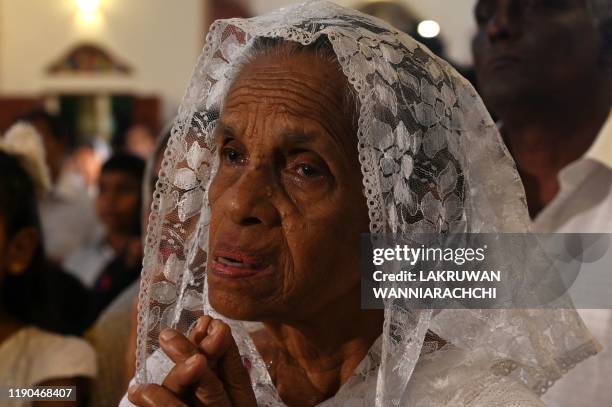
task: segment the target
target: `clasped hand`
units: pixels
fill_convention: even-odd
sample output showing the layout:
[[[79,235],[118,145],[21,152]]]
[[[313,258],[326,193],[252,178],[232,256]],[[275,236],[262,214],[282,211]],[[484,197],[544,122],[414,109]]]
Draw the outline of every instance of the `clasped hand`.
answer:
[[[258,406],[251,385],[248,371],[244,366],[236,344],[232,336],[229,326],[220,320],[215,320],[208,316],[202,316],[198,321],[188,337],[172,329],[163,330],[158,338],[161,348],[175,364],[161,385],[151,383],[131,386],[128,392],[128,398],[133,404],[144,407],[157,406],[186,406],[245,407]]]

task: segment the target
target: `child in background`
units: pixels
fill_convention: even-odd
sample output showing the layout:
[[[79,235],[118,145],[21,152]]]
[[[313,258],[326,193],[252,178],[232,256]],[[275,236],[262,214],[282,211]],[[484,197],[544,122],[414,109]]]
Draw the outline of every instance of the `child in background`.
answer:
[[[91,288],[93,295],[93,317],[97,316],[121,291],[138,278],[141,269],[142,255],[140,210],[142,199],[141,188],[145,165],[144,161],[136,156],[122,153],[112,156],[102,167],[99,182],[99,192],[96,202],[97,214],[105,229],[105,235],[100,241],[78,250],[65,261],[64,267],[81,280],[83,284]]]
[[[121,293],[104,311],[93,326],[86,332],[85,337],[95,348],[98,358],[98,376],[92,388],[92,395],[90,407],[117,406],[127,390],[129,383],[135,372],[136,335],[137,321],[137,300],[139,289],[139,280],[136,280]],[[143,204],[142,208],[143,244],[153,198],[153,194],[161,167],[163,155],[165,148],[170,136],[170,122],[160,135],[156,148],[147,161],[143,183]],[[114,334],[109,336],[109,331]]]
[[[82,321],[75,321],[75,310],[89,308],[82,286],[61,271],[49,266],[45,256],[37,207],[37,190],[41,196],[44,190],[50,185],[48,171],[44,162],[44,152],[41,141],[33,127],[23,124],[16,124],[0,142],[0,387],[22,388],[36,385],[57,386],[77,386],[78,405],[85,405],[90,386],[90,380],[96,375],[96,361],[93,349],[84,341],[75,337],[61,336],[58,332],[75,331]],[[17,399],[3,400],[3,406],[27,406],[31,403]]]

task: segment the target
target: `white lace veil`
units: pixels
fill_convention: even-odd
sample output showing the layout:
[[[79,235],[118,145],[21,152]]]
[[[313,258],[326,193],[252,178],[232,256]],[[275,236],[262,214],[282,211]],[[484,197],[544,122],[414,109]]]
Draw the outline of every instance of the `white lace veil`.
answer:
[[[457,232],[502,232],[526,231],[529,223],[523,189],[513,163],[493,123],[474,89],[446,63],[439,59],[414,40],[378,19],[323,1],[313,1],[254,18],[216,21],[212,26],[179,111],[165,155],[155,193],[147,240],[140,296],[137,380],[159,382],[166,371],[157,340],[160,330],[170,326],[185,332],[202,312],[220,317],[207,301],[206,272],[209,214],[207,190],[218,164],[212,134],[225,93],[236,72],[237,62],[258,37],[274,37],[306,45],[326,36],[361,106],[358,121],[358,150],[372,233]],[[411,394],[431,392],[412,388],[413,372],[422,352],[426,332],[430,329],[462,352],[461,362],[446,363],[448,367],[468,367],[476,360],[488,360],[482,373],[488,377],[513,376],[540,394],[571,366],[596,351],[597,346],[573,309],[561,311],[446,310],[436,314],[431,310],[409,310],[401,301],[386,302],[384,332],[352,377],[326,405],[371,405],[386,406],[401,403]],[[250,359],[252,382],[260,406],[283,404],[247,332],[247,324],[228,320],[243,357]],[[424,386],[435,386],[434,398],[444,399],[461,390],[462,383],[422,380]],[[443,350],[432,353],[444,365]]]

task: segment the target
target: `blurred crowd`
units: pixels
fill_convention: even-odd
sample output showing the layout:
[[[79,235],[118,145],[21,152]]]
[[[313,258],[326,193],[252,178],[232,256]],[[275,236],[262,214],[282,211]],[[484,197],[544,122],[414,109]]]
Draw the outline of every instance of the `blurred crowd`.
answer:
[[[133,357],[123,357],[135,344],[135,329],[136,301],[143,254],[143,231],[147,222],[152,193],[163,155],[163,148],[169,137],[169,128],[158,136],[142,125],[136,124],[127,131],[123,144],[113,149],[102,143],[85,145],[70,149],[61,118],[42,109],[36,109],[17,119],[0,144],[0,257],[3,261],[0,270],[0,284],[2,304],[0,311],[0,343],[6,340],[17,346],[29,341],[29,346],[48,348],[50,353],[57,348],[66,349],[52,357],[58,364],[39,369],[37,383],[50,385],[45,376],[57,379],[57,369],[67,369],[71,377],[90,378],[96,373],[96,364],[113,373],[108,377],[115,383],[105,383],[106,387],[116,389],[114,394],[105,393],[97,400],[99,405],[115,405],[133,373]],[[48,332],[86,337],[99,351],[97,356],[85,343],[45,334]],[[0,366],[0,376],[3,383],[18,382],[11,371],[3,372],[2,366],[11,366],[7,363]],[[109,360],[99,353],[106,345],[110,355],[122,355]],[[113,315],[112,326],[105,326],[104,310]],[[111,343],[98,337],[104,332],[113,332]],[[108,306],[123,293],[113,308]],[[69,366],[71,359],[79,366]],[[74,355],[81,355],[77,362]]]

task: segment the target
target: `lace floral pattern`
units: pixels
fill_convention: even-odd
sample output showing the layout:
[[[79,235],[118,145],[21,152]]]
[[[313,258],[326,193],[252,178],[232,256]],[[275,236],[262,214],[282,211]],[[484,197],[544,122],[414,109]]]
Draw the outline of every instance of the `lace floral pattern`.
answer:
[[[343,71],[359,98],[358,149],[372,233],[463,232],[525,231],[529,222],[520,179],[494,125],[472,87],[451,68],[407,35],[399,32],[381,21],[323,1],[314,1],[255,18],[222,20],[213,24],[176,119],[157,184],[147,239],[140,297],[137,379],[142,382],[153,379],[146,376],[158,347],[157,338],[161,328],[174,327],[185,332],[202,312],[220,317],[208,304],[205,274],[210,210],[206,194],[218,164],[212,134],[225,93],[235,73],[235,62],[256,37],[277,37],[307,45],[324,36],[330,41]],[[429,329],[467,352],[462,364],[470,366],[470,350],[477,348],[493,361],[517,361],[511,370],[498,369],[492,361],[486,377],[514,376],[539,393],[542,381],[556,380],[563,371],[560,362],[578,348],[582,357],[596,350],[576,313],[570,310],[550,316],[542,314],[449,310],[435,314],[430,310],[407,310],[399,300],[386,303],[383,335],[352,377],[326,405],[397,405],[404,402],[421,354],[425,335]],[[228,320],[251,375],[259,405],[282,405],[264,365],[242,323]],[[427,406],[446,405],[460,389],[451,381],[437,380],[437,395],[426,396]],[[560,341],[547,334],[559,328],[572,338]],[[413,391],[430,394],[431,383],[422,379],[423,388]],[[504,335],[514,338],[515,344],[503,339]]]

